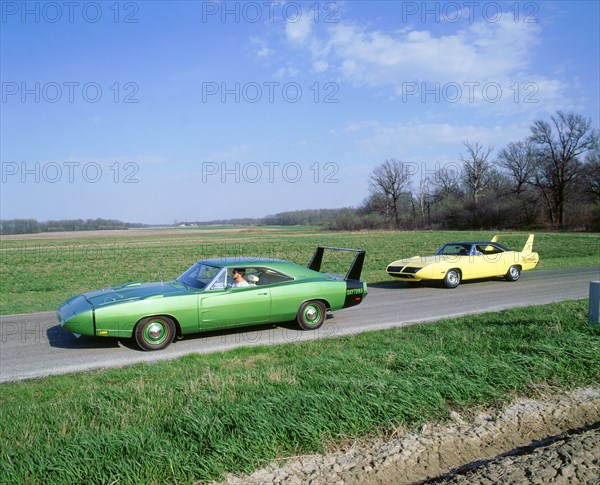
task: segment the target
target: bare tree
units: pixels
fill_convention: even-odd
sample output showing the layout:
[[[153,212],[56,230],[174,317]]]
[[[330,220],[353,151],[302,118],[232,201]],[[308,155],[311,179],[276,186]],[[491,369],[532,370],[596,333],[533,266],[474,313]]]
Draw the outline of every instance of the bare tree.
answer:
[[[558,111],[551,119],[551,123],[541,120],[536,120],[532,126],[530,139],[535,147],[535,165],[534,184],[541,192],[547,205],[552,224],[556,226],[564,226],[566,222],[566,215],[565,208],[566,204],[575,193],[577,179],[582,176],[582,164],[580,158],[587,152],[595,149],[598,145],[598,132],[591,128],[591,121],[575,113]]]
[[[449,195],[462,196],[462,193],[460,187],[460,175],[459,171],[454,169],[455,165],[448,168],[446,167],[437,169],[431,181],[431,182],[436,188],[436,193],[438,197],[445,197]]]
[[[391,158],[374,169],[369,178],[369,185],[372,198],[384,206],[380,209],[387,215],[393,218],[396,229],[400,228],[400,199],[409,192],[410,184],[410,173],[405,167],[403,163]]]
[[[600,204],[600,147],[596,147],[594,150],[587,153],[584,166],[583,167],[583,188],[585,192],[595,204]]]
[[[432,183],[430,177],[422,177],[419,183],[419,190],[418,194],[420,214],[421,220],[421,226],[425,226],[430,224],[431,220],[431,210],[433,202],[433,195],[431,191]]]
[[[515,208],[518,211],[521,223],[532,224],[539,213],[537,209],[538,204],[539,194],[533,183],[535,174],[535,148],[533,144],[529,139],[524,141],[512,142],[500,151],[495,163],[506,176],[509,182],[506,190],[501,192],[502,196],[512,196],[511,199],[514,200]]]
[[[485,148],[478,142],[463,142],[468,152],[466,157],[461,156],[461,160],[464,168],[463,181],[472,200],[477,205],[481,194],[486,186],[486,182],[490,173],[491,165],[488,159],[493,149],[492,145]]]
[[[535,148],[529,139],[524,141],[512,142],[499,152],[496,164],[505,170],[508,174],[513,183],[513,187],[512,192],[519,197],[530,189],[535,171]]]

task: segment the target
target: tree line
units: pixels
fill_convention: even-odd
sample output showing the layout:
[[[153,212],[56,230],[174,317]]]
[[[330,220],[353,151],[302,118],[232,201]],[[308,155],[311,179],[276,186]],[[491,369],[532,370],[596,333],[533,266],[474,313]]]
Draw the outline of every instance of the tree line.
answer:
[[[289,211],[258,218],[218,220],[182,224],[206,225],[223,224],[248,225],[318,225],[331,230],[392,229],[571,229],[600,231],[600,133],[592,127],[591,121],[576,113],[559,111],[548,120],[536,120],[530,127],[530,134],[522,140],[509,143],[494,154],[494,146],[485,146],[477,141],[464,141],[464,150],[455,163],[441,165],[426,174],[415,170],[415,165],[392,159],[386,160],[374,169],[369,176],[369,196],[357,206],[335,209],[313,209]],[[0,220],[0,234],[20,234],[44,232],[125,229],[148,225],[99,218],[40,222],[32,219]]]
[[[0,234],[5,235],[68,231],[108,230],[124,230],[133,227],[143,227],[143,224],[127,223],[118,220],[97,218],[95,219],[55,220],[40,222],[34,219],[22,219],[0,220]]]
[[[534,228],[600,230],[600,160],[599,131],[592,128],[591,121],[576,113],[558,111],[548,121],[536,119],[530,127],[530,134],[525,139],[509,143],[493,156],[494,146],[483,146],[479,141],[464,141],[464,151],[456,163],[441,166],[415,180],[414,164],[407,164],[394,159],[386,160],[372,171],[369,178],[369,195],[358,208],[342,214],[326,226],[332,229],[393,228],[398,229],[432,228],[447,229]]]

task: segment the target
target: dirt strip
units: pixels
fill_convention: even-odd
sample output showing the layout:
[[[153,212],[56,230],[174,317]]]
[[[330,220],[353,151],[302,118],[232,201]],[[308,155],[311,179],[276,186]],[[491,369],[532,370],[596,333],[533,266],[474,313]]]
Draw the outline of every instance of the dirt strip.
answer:
[[[595,485],[600,483],[600,422],[595,425],[547,439],[519,449],[482,464],[478,463],[443,478],[425,482],[426,485],[441,484],[447,485],[520,484],[526,483],[537,484],[584,484]]]
[[[567,393],[546,394],[540,399],[521,399],[503,409],[479,411],[471,416],[461,416],[453,411],[450,424],[424,424],[417,433],[398,429],[391,439],[357,443],[330,454],[305,456],[287,460],[283,466],[272,465],[243,477],[229,476],[224,483],[228,485],[271,484],[395,484],[536,484],[541,483],[600,485],[600,385]]]

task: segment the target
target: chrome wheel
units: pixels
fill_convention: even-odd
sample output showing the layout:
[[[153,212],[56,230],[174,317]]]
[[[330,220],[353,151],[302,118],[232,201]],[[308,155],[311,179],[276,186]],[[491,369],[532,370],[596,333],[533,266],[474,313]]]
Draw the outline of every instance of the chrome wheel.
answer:
[[[505,274],[505,279],[508,281],[516,281],[520,278],[521,270],[519,266],[514,265],[509,268],[509,269],[506,275]]]
[[[444,279],[444,283],[447,288],[456,288],[459,284],[461,280],[461,275],[459,271],[460,270],[452,269],[447,272],[445,277]]]
[[[298,323],[303,330],[313,330],[319,328],[324,322],[326,315],[326,307],[324,303],[320,301],[310,301],[303,304],[298,311],[297,318]]]
[[[172,341],[175,335],[175,327],[174,323],[169,317],[149,317],[144,319],[139,322],[135,329],[134,335],[139,346],[144,350],[159,350],[168,346]]]
[[[320,312],[318,308],[313,306],[309,306],[305,311],[305,319],[310,322],[314,322],[318,317]]]
[[[159,342],[162,339],[166,333],[165,328],[164,326],[157,323],[152,323],[147,329],[147,335],[151,340]]]

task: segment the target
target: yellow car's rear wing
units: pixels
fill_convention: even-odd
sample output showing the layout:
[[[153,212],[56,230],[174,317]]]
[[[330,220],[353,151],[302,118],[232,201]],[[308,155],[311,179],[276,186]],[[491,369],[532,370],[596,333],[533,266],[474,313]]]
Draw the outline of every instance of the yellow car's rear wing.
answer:
[[[524,247],[522,251],[523,255],[526,255],[532,253],[533,251],[534,234],[530,234]]]
[[[522,250],[523,256],[530,255],[533,251],[534,234],[530,234]],[[494,235],[490,242],[497,242],[499,238],[499,235]],[[491,251],[493,250],[493,246],[488,246],[487,248],[486,246],[486,251]]]
[[[494,235],[490,242],[497,242],[499,237],[499,235]],[[488,251],[493,251],[494,249],[494,247],[490,245],[485,248],[486,253]]]

